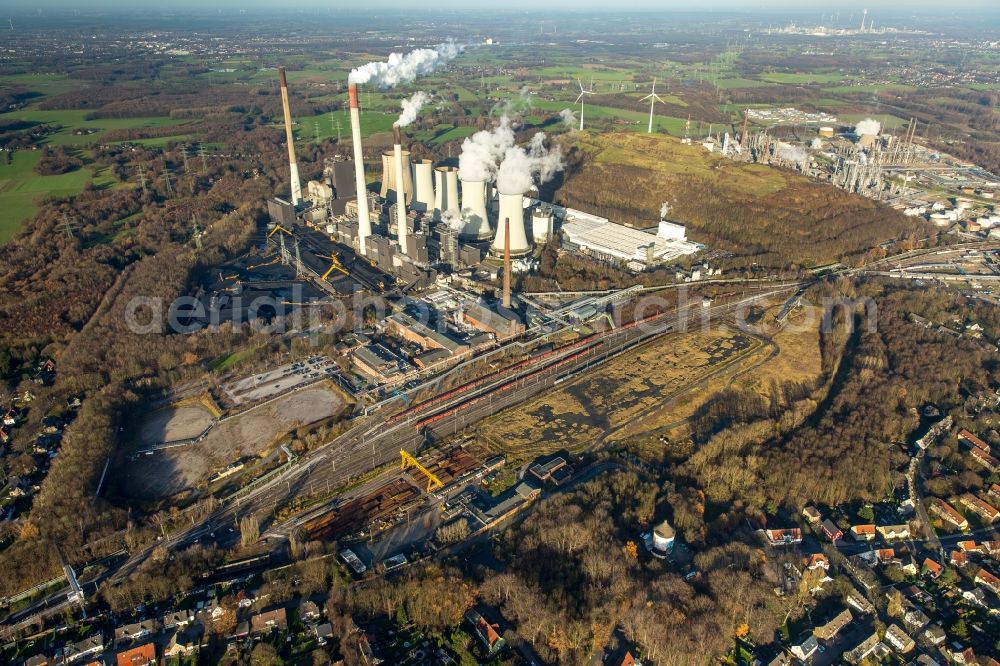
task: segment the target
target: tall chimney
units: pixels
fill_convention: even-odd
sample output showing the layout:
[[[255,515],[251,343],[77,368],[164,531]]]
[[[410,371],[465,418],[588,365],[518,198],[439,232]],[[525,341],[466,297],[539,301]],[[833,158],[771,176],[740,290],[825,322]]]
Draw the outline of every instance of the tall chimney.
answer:
[[[406,238],[407,234],[406,213],[406,202],[405,189],[399,186],[403,183],[403,161],[401,139],[401,131],[398,125],[393,125],[394,147],[394,159],[395,181],[397,185],[396,207],[398,231],[397,232],[400,249],[403,254],[406,254]]]
[[[364,172],[363,152],[362,148],[357,87],[355,83],[349,83],[350,118],[352,131],[357,197],[358,226],[359,251],[362,256],[366,256],[367,239],[371,234],[371,225],[368,207],[367,190]]]
[[[511,310],[511,265],[510,242],[510,219],[506,217],[504,228],[505,232],[504,237],[504,257],[503,296],[502,303],[504,309]]]
[[[285,68],[280,66],[279,71],[280,90],[283,107],[290,171],[291,195],[293,205],[298,205],[302,199],[301,184],[295,156],[294,139]]]

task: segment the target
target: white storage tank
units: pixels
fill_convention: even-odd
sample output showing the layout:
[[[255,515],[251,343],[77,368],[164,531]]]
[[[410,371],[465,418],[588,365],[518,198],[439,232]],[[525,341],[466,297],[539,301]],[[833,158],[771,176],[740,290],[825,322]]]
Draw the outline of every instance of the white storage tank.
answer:
[[[541,207],[537,207],[532,211],[531,221],[532,237],[535,242],[541,244],[545,243],[552,236],[554,229],[554,217],[550,209]]]
[[[652,536],[652,547],[656,550],[663,552],[670,552],[673,546],[675,537],[675,532],[671,525],[666,520],[654,528]]]

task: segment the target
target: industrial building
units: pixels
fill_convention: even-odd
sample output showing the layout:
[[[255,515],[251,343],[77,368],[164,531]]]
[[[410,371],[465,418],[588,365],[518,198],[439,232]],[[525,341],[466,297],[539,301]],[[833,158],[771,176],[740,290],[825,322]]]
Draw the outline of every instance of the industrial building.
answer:
[[[516,313],[498,308],[494,308],[480,302],[467,303],[463,312],[463,319],[470,325],[480,330],[494,335],[501,339],[513,337],[524,332],[526,328]]]
[[[567,208],[561,231],[565,248],[587,254],[603,260],[621,263],[634,270],[639,270],[694,254],[702,250],[704,246],[686,239],[686,229],[681,225],[665,220],[660,221],[655,234],[614,223],[605,218]]]

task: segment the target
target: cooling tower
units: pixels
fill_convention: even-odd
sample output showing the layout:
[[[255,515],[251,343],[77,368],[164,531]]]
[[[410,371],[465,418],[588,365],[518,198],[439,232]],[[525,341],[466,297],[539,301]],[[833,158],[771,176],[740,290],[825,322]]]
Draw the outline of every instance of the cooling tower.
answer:
[[[359,251],[362,256],[366,256],[367,239],[371,234],[371,225],[368,207],[367,190],[364,172],[364,165],[361,138],[358,98],[356,84],[350,83],[349,88],[350,116],[352,135],[356,184],[358,220],[358,229]]]
[[[509,194],[501,192],[499,196],[499,220],[510,219],[510,255],[515,256],[522,256],[530,253],[532,245],[527,241],[524,220],[523,194],[519,193]],[[504,225],[498,225],[498,232],[491,246],[491,253],[497,256],[502,256],[504,252],[505,240]]]
[[[486,183],[482,181],[468,181],[462,180],[462,216],[464,220],[464,225],[460,234],[461,241],[475,241],[488,239],[491,233],[486,207]]]
[[[412,208],[417,211],[423,213],[433,211],[435,202],[435,196],[433,184],[433,172],[432,168],[433,162],[430,160],[422,159],[414,162],[414,175],[415,185],[414,197],[412,203]]]
[[[282,101],[290,170],[291,197],[293,205],[297,205],[302,201],[301,183],[298,171],[294,147],[294,138],[292,128],[292,123],[285,68],[280,66],[279,71],[280,92]]]
[[[456,215],[460,213],[458,191],[458,168],[449,166],[439,166],[434,169],[436,184],[434,210],[436,219],[440,219],[444,211],[450,211]]]
[[[382,183],[380,193],[384,200],[390,191],[396,194],[395,157],[394,150],[385,150],[382,155],[383,165]],[[412,203],[413,195],[413,187],[410,164],[410,151],[402,150],[403,166],[403,187],[405,194],[405,203],[408,204]]]

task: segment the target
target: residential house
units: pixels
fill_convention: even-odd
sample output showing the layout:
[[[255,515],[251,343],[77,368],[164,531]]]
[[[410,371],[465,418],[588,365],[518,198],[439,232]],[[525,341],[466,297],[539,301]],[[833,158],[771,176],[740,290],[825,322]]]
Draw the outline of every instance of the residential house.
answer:
[[[77,642],[68,645],[64,647],[60,655],[63,663],[69,664],[81,661],[86,658],[96,656],[102,653],[105,649],[103,637],[99,634],[95,634]]]
[[[842,655],[844,660],[853,665],[857,665],[863,660],[874,653],[880,641],[879,637],[877,633],[873,633],[862,641],[856,646],[846,652]]]
[[[942,627],[938,624],[933,624],[924,629],[923,635],[929,643],[935,646],[940,646],[946,641],[947,637],[946,633]]]
[[[4,426],[13,427],[19,424],[21,416],[20,411],[14,408],[10,408],[5,411],[2,417],[2,422]]]
[[[820,568],[825,571],[829,571],[830,565],[829,560],[825,554],[819,553],[803,557],[803,565],[805,569],[811,571]]]
[[[114,634],[114,639],[116,644],[137,640],[152,635],[156,630],[156,623],[152,620],[144,620],[139,622],[133,623],[116,628]]]
[[[155,644],[150,642],[119,653],[117,656],[117,666],[148,666],[156,664],[156,655]]]
[[[896,561],[896,556],[895,549],[891,548],[884,548],[875,550],[875,556],[878,562],[882,564],[890,564]]]
[[[943,573],[943,566],[929,557],[924,560],[922,567],[923,572],[930,576],[931,578],[936,579]]]
[[[785,529],[775,529],[765,530],[765,535],[769,544],[773,546],[794,545],[802,542],[802,531],[798,528],[789,528]]]
[[[306,622],[314,622],[320,619],[321,616],[319,608],[316,603],[310,600],[305,600],[300,605],[298,611],[299,617]]]
[[[970,451],[969,456],[992,472],[1000,471],[1000,460],[980,449],[973,447]]]
[[[642,666],[642,663],[632,654],[630,650],[625,650],[625,652],[619,657],[610,662],[611,666]]]
[[[853,621],[853,616],[849,609],[844,609],[825,624],[815,627],[813,634],[819,639],[826,641],[832,640],[843,629]]]
[[[822,521],[820,528],[823,535],[831,541],[836,541],[843,538],[843,533],[831,520],[827,519]]]
[[[981,545],[981,550],[987,553],[995,558],[1000,554],[1000,540],[993,540],[989,541],[984,541]]]
[[[465,615],[465,619],[471,624],[476,637],[478,638],[486,654],[491,656],[496,654],[504,647],[504,639],[499,634],[497,630],[500,626],[491,624],[484,619],[475,609],[469,609]]]
[[[930,619],[920,608],[914,608],[905,613],[904,618],[904,622],[911,631],[916,631],[929,624]]]
[[[165,659],[179,658],[194,654],[199,650],[201,641],[201,633],[195,626],[183,629],[178,629],[173,632],[164,650],[164,655]]]
[[[254,615],[251,618],[251,632],[255,635],[259,635],[269,633],[274,630],[284,631],[288,629],[287,615],[284,608],[278,608]]]
[[[964,566],[967,562],[967,553],[957,550],[953,550],[950,555],[950,562],[953,566],[960,567]]]
[[[964,493],[960,498],[959,502],[968,509],[982,518],[989,523],[995,522],[1000,516],[1000,510],[970,493]]]
[[[927,654],[919,654],[912,663],[912,665],[919,666],[942,666],[940,663]]]
[[[974,580],[975,583],[983,586],[991,591],[995,594],[1000,595],[1000,579],[984,568],[980,568],[976,574]]]
[[[333,635],[332,623],[326,622],[314,626],[314,633],[319,641],[320,645],[324,645]]]
[[[47,655],[41,654],[29,657],[24,663],[24,666],[49,666],[52,662]]]
[[[962,591],[962,597],[967,603],[981,607],[986,609],[988,601],[986,593],[979,587]]]
[[[971,449],[978,449],[991,454],[991,447],[983,440],[966,429],[961,429],[958,434],[958,438],[959,442],[966,445]]]
[[[952,662],[961,666],[975,666],[978,662],[974,651],[970,646],[968,648],[957,642],[953,642],[945,651],[946,655],[950,658]]]
[[[184,610],[165,614],[162,621],[164,631],[169,631],[186,627],[193,621],[194,617],[190,610]]]
[[[816,652],[819,646],[815,635],[811,634],[805,634],[801,639],[791,646],[791,654],[802,662],[808,661]]]
[[[885,642],[897,652],[904,655],[914,649],[915,643],[902,627],[894,623],[887,628],[884,636]]]
[[[808,506],[803,509],[802,514],[807,520],[810,524],[814,524],[819,523],[822,519],[820,512],[816,508],[811,506]]]
[[[11,433],[3,427],[0,427],[0,444],[7,444],[11,441],[12,437]]]
[[[865,615],[873,615],[876,609],[873,604],[858,591],[855,590],[848,594],[847,601],[848,605],[855,609],[859,613]]]
[[[987,493],[987,497],[996,502],[1000,502],[1000,484],[993,483]]]
[[[929,499],[929,509],[930,513],[934,514],[957,529],[964,530],[968,529],[968,521],[956,510],[949,504],[943,500],[937,497]]]
[[[853,539],[857,541],[872,541],[876,536],[876,526],[872,524],[853,525],[849,530]]]
[[[959,550],[965,553],[980,553],[980,546],[973,540],[963,540],[956,543]]]
[[[903,524],[880,526],[876,528],[878,533],[886,540],[889,541],[901,539],[909,539],[911,535],[909,524]]]

